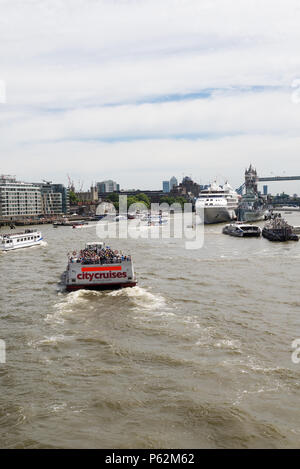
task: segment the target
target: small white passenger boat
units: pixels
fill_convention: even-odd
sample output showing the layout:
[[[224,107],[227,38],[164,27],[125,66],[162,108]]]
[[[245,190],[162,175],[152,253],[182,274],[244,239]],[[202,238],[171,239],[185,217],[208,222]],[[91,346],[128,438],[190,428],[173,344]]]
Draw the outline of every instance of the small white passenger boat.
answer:
[[[227,224],[223,229],[223,233],[229,235],[237,237],[260,237],[262,233],[262,231],[260,227],[250,224],[239,223],[237,222],[238,223]]]
[[[8,251],[17,249],[21,248],[30,247],[41,244],[43,240],[42,233],[39,231],[29,230],[25,230],[25,232],[21,233],[6,234],[0,235],[0,251]]]

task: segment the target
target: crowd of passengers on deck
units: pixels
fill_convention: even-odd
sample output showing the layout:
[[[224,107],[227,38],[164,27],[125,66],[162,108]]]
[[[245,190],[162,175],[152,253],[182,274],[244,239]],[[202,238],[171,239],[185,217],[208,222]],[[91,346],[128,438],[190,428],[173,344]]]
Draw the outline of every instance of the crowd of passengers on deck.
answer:
[[[72,254],[72,256],[69,255],[70,262],[85,264],[108,264],[119,263],[123,261],[131,261],[131,256],[126,256],[121,253],[117,251],[113,251],[109,246],[104,248],[88,249],[81,250],[77,253],[75,250]]]

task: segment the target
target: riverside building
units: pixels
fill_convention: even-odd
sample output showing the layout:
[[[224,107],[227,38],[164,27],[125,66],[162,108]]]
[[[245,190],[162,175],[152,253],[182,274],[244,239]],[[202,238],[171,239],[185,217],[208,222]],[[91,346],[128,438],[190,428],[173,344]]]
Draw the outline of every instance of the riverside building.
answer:
[[[120,190],[120,185],[115,182],[116,181],[111,180],[107,180],[105,181],[99,182],[96,184],[98,192],[98,194],[108,193],[115,192],[119,192]]]
[[[40,183],[30,183],[18,181],[14,176],[1,175],[0,178],[0,219],[14,220],[21,217],[35,218],[42,215],[56,215],[69,213],[69,191],[62,184]]]
[[[70,211],[69,190],[64,185],[60,184],[52,184],[51,182],[47,182],[43,184],[36,184],[41,188],[42,208],[42,213],[45,215],[55,215],[68,214]]]
[[[35,184],[16,181],[15,177],[2,175],[0,178],[0,218],[12,218],[20,216],[36,216],[42,214],[42,208],[41,191],[39,186]]]

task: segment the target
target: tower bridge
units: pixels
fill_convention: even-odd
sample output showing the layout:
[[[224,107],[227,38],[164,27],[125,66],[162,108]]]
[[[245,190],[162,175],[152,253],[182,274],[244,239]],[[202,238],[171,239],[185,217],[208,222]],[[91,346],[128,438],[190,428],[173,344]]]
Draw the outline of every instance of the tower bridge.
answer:
[[[300,180],[300,176],[276,176],[274,177],[259,177],[258,180],[260,182],[265,182],[282,181],[291,181]]]
[[[245,182],[236,190],[238,194],[242,195],[243,194],[243,190],[247,187],[252,187],[256,192],[257,190],[257,183],[260,182],[270,182],[293,181],[300,180],[300,176],[284,176],[262,177],[258,177],[256,172],[257,171],[252,168],[251,164],[249,170],[246,170],[245,175]]]

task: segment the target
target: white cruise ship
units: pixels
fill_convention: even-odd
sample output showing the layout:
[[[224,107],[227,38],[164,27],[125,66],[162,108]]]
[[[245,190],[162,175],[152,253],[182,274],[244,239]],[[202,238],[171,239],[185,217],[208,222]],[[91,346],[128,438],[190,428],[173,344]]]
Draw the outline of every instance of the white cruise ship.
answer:
[[[42,233],[39,231],[26,230],[22,233],[6,234],[0,235],[0,251],[9,251],[21,248],[30,247],[41,244],[43,240]]]
[[[219,186],[215,181],[208,189],[201,191],[195,205],[196,212],[200,217],[204,216],[204,223],[209,224],[225,222],[236,219],[239,200],[239,196],[227,182],[224,186]]]

